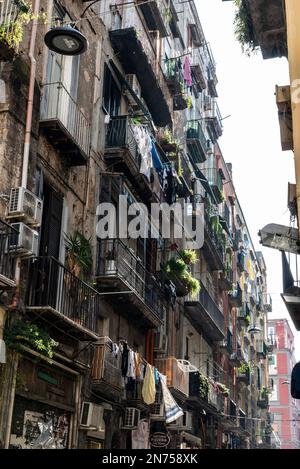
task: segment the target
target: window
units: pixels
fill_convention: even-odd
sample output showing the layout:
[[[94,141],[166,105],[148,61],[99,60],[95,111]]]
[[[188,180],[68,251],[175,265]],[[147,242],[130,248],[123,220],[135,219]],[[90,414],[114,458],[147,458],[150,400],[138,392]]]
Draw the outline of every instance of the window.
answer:
[[[105,112],[110,116],[119,116],[121,97],[121,93],[119,88],[110,70],[105,63],[104,74],[103,97],[103,107]]]
[[[277,355],[274,354],[269,356],[269,373],[270,375],[275,374],[277,374]]]

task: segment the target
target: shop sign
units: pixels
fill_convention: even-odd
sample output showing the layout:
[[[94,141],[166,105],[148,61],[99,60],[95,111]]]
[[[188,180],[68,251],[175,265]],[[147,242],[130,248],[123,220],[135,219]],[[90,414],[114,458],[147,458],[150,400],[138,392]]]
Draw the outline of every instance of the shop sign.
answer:
[[[150,437],[150,442],[151,446],[156,448],[165,447],[170,443],[170,436],[168,433],[162,432],[154,432]]]

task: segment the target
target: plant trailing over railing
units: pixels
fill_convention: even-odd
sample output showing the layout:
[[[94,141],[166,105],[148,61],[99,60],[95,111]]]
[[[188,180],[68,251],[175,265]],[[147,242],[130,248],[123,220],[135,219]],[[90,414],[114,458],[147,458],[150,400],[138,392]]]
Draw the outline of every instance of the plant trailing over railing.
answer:
[[[19,321],[14,322],[11,327],[6,327],[4,336],[7,347],[19,351],[23,351],[22,344],[29,347],[46,356],[52,359],[53,355],[53,349],[58,346],[58,342],[54,341],[47,332],[40,328],[35,324],[26,323],[23,321],[17,320]]]
[[[183,250],[179,250],[178,253],[181,259],[188,265],[195,264],[198,258],[197,259],[197,254],[195,250],[189,249],[181,249]]]
[[[216,382],[217,390],[219,393],[225,397],[228,397],[229,395],[230,390],[223,384],[218,382]]]
[[[199,373],[199,392],[200,398],[207,401],[208,400],[209,390],[209,379],[205,376],[203,374]]]
[[[7,21],[4,20],[0,27],[0,40],[5,41],[11,49],[17,50],[23,38],[24,32],[24,26],[28,24],[31,20],[37,19],[45,21],[46,19],[46,14],[42,12],[35,16],[33,13],[31,4],[26,2],[23,0],[13,0],[13,2],[16,6],[18,12],[16,17]]]
[[[249,55],[254,52],[258,50],[258,44],[256,43],[251,15],[246,1],[244,0],[234,0],[236,8],[235,16],[234,21],[234,30],[235,36],[237,40],[242,46],[242,50],[245,54]]]
[[[192,276],[189,270],[188,266],[192,263],[196,262],[197,257],[195,252],[190,250],[181,250],[182,257],[174,257],[169,260],[165,266],[165,271],[170,280],[176,284],[177,282],[181,283],[184,287],[185,291],[182,296],[186,295],[191,294],[192,297],[196,297],[200,290],[200,282]]]

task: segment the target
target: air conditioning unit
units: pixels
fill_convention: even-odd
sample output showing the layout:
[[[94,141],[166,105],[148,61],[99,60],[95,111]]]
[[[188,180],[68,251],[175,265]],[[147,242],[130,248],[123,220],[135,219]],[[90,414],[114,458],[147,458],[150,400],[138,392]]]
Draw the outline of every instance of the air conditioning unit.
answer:
[[[136,408],[130,407],[126,407],[125,410],[124,423],[122,428],[125,429],[133,429],[137,428],[140,418],[140,410]]]
[[[43,201],[34,194],[27,189],[23,187],[11,188],[10,199],[8,209],[8,218],[21,218],[29,225],[40,226],[42,219],[42,213]]]
[[[192,429],[192,413],[188,411],[184,411],[184,413],[180,418],[173,422],[167,425],[170,430],[184,430],[191,431]]]
[[[154,333],[154,352],[162,353],[166,353],[167,351],[167,342],[168,344],[167,335],[164,333],[163,328],[164,330],[163,326],[160,330]]]
[[[141,99],[141,87],[137,78],[136,75],[132,74],[129,74],[124,77],[139,99],[140,97]],[[134,99],[132,95],[127,88],[125,88],[124,93],[124,94],[127,98],[130,104],[134,106],[136,105],[136,101]]]
[[[80,425],[88,430],[105,431],[105,426],[103,418],[104,408],[103,406],[95,404],[91,402],[83,402],[82,407],[81,414],[81,418]]]
[[[38,256],[39,236],[38,232],[29,227],[22,222],[17,223],[12,223],[11,226],[18,232],[9,238],[7,247],[8,251],[13,252],[22,257]]]

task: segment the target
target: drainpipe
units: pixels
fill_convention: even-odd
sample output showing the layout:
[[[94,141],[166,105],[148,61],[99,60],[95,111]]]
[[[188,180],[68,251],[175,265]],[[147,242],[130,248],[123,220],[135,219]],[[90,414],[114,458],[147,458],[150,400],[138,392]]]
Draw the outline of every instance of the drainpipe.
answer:
[[[26,121],[25,134],[23,156],[22,175],[21,186],[26,188],[27,186],[29,159],[30,143],[32,123],[33,104],[36,69],[36,60],[34,54],[36,39],[38,20],[35,18],[32,22],[31,38],[30,39],[29,56],[31,64],[30,71],[29,87],[28,96],[27,106]],[[39,12],[40,6],[40,0],[35,0],[33,13],[35,17],[37,17]]]
[[[29,52],[30,64],[31,62],[27,107],[25,132],[23,156],[21,186],[26,188],[27,184],[29,161],[30,142],[32,123],[33,103],[35,79],[36,73],[36,60],[34,56],[38,21],[37,18],[32,20],[32,25]],[[16,380],[18,364],[17,354],[13,363],[12,377],[13,383],[10,392],[7,414],[7,425],[4,444],[5,449],[9,447],[10,435],[15,395]],[[16,258],[16,264],[15,279],[17,287],[16,288],[16,294],[15,305],[19,296],[20,274],[20,270],[21,262],[20,258]],[[37,17],[40,9],[40,0],[35,0],[33,13],[35,17]]]

